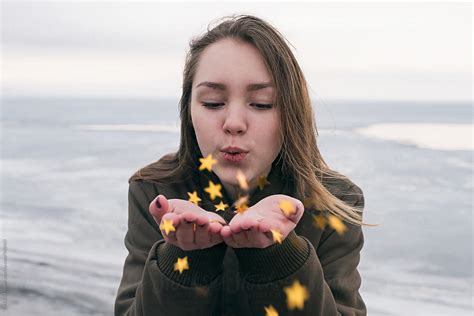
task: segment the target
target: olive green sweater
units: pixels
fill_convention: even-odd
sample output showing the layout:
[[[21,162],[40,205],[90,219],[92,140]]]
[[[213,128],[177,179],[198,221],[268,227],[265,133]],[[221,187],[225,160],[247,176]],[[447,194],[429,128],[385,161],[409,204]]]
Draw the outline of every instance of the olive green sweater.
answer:
[[[197,191],[202,200],[198,205],[213,213],[218,200],[211,201],[204,189],[210,181],[221,183],[215,172],[193,172],[192,180],[166,185],[140,180],[131,181],[129,185],[128,230],[125,236],[125,246],[129,250],[124,265],[122,279],[117,293],[114,311],[115,315],[201,315],[265,315],[265,307],[272,305],[280,315],[366,315],[366,307],[359,292],[361,278],[357,269],[364,240],[361,227],[345,223],[347,230],[341,235],[328,225],[322,230],[315,225],[312,215],[307,210],[294,230],[279,244],[272,245],[264,249],[250,248],[234,249],[223,243],[207,249],[186,251],[165,242],[158,226],[148,211],[149,205],[158,194],[163,194],[169,199],[188,199],[187,192]],[[293,180],[283,177],[280,166],[273,164],[268,179],[271,184],[262,190],[258,189],[250,198],[249,207],[265,197],[276,194],[294,195]],[[364,208],[364,197],[361,189],[346,177],[343,179],[332,179],[322,183],[330,192],[342,200],[359,207]],[[289,309],[284,288],[292,285],[296,279],[307,288],[309,295],[302,309]],[[188,256],[189,268],[181,273],[173,269],[177,258]],[[235,214],[231,208],[223,212],[218,212],[228,223]],[[233,202],[223,188],[223,201],[230,206]]]

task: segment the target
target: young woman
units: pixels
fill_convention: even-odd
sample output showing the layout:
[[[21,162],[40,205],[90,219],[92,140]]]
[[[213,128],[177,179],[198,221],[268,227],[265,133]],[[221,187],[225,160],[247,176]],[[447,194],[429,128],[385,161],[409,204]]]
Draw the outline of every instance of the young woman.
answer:
[[[292,313],[303,315],[366,315],[366,308],[359,292],[361,279],[357,269],[364,240],[361,227],[364,199],[362,190],[348,178],[329,168],[321,156],[316,143],[317,130],[304,76],[283,36],[268,23],[254,16],[240,15],[226,18],[219,24],[191,42],[184,69],[183,90],[180,102],[181,140],[178,152],[167,155],[139,170],[129,180],[129,221],[125,244],[129,252],[124,264],[123,275],[115,302],[115,315],[284,315]]]

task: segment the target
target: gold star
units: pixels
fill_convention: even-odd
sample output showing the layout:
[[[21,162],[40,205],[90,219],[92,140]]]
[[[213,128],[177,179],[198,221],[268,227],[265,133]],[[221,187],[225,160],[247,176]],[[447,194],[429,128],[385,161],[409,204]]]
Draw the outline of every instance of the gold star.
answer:
[[[257,180],[257,184],[261,191],[266,186],[264,185],[268,185],[272,184],[268,181],[266,176],[259,176]]]
[[[200,171],[207,169],[208,171],[212,171],[212,168],[213,164],[217,163],[217,160],[213,159],[212,154],[210,154],[205,158],[199,158],[201,164],[199,168]]]
[[[295,209],[292,203],[288,200],[284,199],[285,200],[281,200],[280,199],[279,206],[282,211],[287,217],[292,215],[295,211]]]
[[[215,219],[211,219],[210,218],[209,223],[217,222],[221,224],[226,224],[221,221],[222,220]]]
[[[282,243],[281,236],[282,238],[282,234],[279,231],[274,229],[270,229],[272,234],[273,238],[274,241],[279,243],[280,244]]]
[[[328,216],[329,220],[328,220],[330,225],[334,228],[339,235],[342,235],[347,228],[346,227],[342,221],[337,217],[331,214],[329,215]]]
[[[264,308],[266,313],[265,316],[277,316],[279,315],[277,311],[273,306],[274,305],[270,305],[267,307],[265,306]]]
[[[221,197],[222,199],[222,193],[220,192],[221,188],[221,184],[215,184],[211,181],[209,181],[209,186],[203,190],[209,193],[212,200],[213,200],[217,197]]]
[[[187,193],[189,196],[188,202],[189,201],[197,205],[198,205],[199,201],[201,201],[201,200],[198,196],[196,191],[192,192],[194,193],[187,192]]]
[[[320,215],[313,215],[313,220],[314,220],[313,224],[317,227],[318,227],[322,230],[324,229],[326,224],[326,220],[322,214],[318,214]]]
[[[217,205],[214,206],[216,207],[215,211],[225,211],[225,207],[226,208],[229,206],[222,201]]]
[[[169,232],[172,231],[176,231],[175,227],[173,225],[173,221],[171,220],[163,220],[159,227],[161,230],[165,230],[166,235],[169,235]]]
[[[174,271],[179,271],[180,274],[185,270],[189,269],[188,261],[187,260],[187,256],[183,257],[185,258],[178,258],[177,262],[174,265]]]
[[[287,303],[288,309],[292,310],[296,308],[302,310],[303,310],[304,306],[304,301],[308,299],[309,298],[309,294],[306,288],[300,284],[298,280],[295,280],[291,286],[283,288],[286,293],[287,297]]]
[[[246,178],[242,171],[239,169],[237,172],[237,177],[239,184],[240,188],[242,188],[244,190],[248,190],[248,183]]]
[[[236,212],[240,214],[243,213],[249,208],[247,202],[248,204],[248,195],[246,195],[244,196],[239,198],[234,204],[236,208]]]

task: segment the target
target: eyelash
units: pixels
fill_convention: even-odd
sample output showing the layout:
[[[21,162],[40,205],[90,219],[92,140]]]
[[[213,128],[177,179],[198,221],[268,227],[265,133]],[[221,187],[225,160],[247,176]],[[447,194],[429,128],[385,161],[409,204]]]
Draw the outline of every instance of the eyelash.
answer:
[[[224,104],[222,103],[209,103],[203,102],[202,105],[208,108],[214,108],[214,109],[218,107],[218,106]],[[262,104],[256,103],[258,104],[252,103],[253,104],[257,106],[264,106],[262,107],[255,107],[260,110],[269,109],[273,107],[273,104]]]

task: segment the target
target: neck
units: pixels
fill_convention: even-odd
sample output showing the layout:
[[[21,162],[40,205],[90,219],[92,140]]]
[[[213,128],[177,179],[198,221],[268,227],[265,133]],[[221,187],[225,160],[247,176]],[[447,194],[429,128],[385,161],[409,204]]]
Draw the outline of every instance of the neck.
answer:
[[[239,192],[241,192],[240,186],[237,183],[236,185],[222,182],[223,185],[229,197],[230,198],[234,201],[236,201],[239,197]],[[257,181],[257,177],[253,179],[247,179],[249,188],[248,193],[251,197],[258,187]],[[264,173],[265,177],[268,177],[272,167],[272,165],[270,165]]]
[[[236,201],[239,197],[239,192],[241,192],[239,185],[234,185],[226,183],[222,183],[229,197],[234,201]],[[249,183],[249,195],[252,195],[255,191],[257,187],[257,185],[255,184],[253,185]]]

